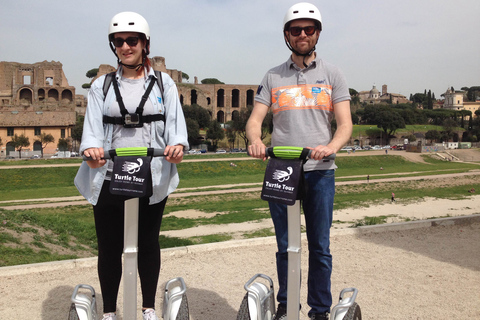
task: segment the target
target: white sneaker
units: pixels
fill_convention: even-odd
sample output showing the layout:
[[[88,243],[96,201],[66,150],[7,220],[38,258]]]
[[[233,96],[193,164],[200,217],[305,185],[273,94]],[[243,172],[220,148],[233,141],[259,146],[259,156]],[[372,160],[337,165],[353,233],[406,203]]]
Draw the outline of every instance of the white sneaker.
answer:
[[[144,310],[142,314],[143,316],[143,320],[158,320],[160,319],[156,316],[155,311],[154,309],[149,308],[145,310]]]
[[[105,313],[107,314],[103,314],[103,316],[102,320],[117,320],[116,314],[114,313]]]

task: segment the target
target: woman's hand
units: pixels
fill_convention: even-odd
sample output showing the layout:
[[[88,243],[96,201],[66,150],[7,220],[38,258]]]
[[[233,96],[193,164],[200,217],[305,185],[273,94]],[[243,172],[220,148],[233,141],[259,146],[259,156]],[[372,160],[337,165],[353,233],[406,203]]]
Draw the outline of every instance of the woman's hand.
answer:
[[[183,145],[179,145],[171,146],[167,145],[164,151],[165,158],[168,162],[176,164],[180,163],[183,159],[184,153],[184,147]]]
[[[89,148],[84,150],[83,154],[88,157],[91,157],[93,160],[86,161],[88,166],[93,169],[95,169],[103,166],[107,163],[105,159],[103,159],[104,155],[104,149],[102,148]]]

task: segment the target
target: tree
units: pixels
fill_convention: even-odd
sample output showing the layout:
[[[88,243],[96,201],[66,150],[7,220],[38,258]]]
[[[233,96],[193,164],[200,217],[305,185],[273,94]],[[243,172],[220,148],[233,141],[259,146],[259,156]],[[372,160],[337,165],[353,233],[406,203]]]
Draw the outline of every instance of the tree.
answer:
[[[249,118],[253,109],[253,105],[248,105],[246,109],[241,109],[237,118],[232,121],[232,126],[239,136],[244,140],[245,146],[248,146],[249,142],[246,133],[246,125]],[[270,112],[268,112],[262,123],[261,130],[261,139],[264,140],[268,133],[272,133],[273,129],[273,114]]]
[[[190,147],[198,144],[198,139],[200,135],[199,132],[200,128],[198,124],[198,122],[193,119],[189,118],[186,118],[186,124],[187,128],[188,140]]]
[[[183,106],[183,110],[185,118],[189,118],[196,121],[198,124],[200,129],[201,128],[205,128],[209,127],[211,122],[211,118],[210,114],[207,110],[196,104],[192,104],[191,106],[187,105]]]
[[[88,71],[87,70],[86,77],[89,78],[93,78],[97,76],[99,70],[98,68],[94,68],[92,69]]]
[[[68,140],[69,139],[61,138],[58,140],[57,147],[60,151],[66,151],[70,148],[70,144]]]
[[[436,130],[430,130],[425,133],[425,137],[426,139],[431,141],[431,143],[439,141],[440,137],[441,139],[441,133]]]
[[[93,68],[86,72],[86,77],[89,78],[93,78],[97,76],[99,69],[97,68]],[[84,83],[82,86],[83,89],[89,89],[91,86],[91,82],[89,83]]]
[[[184,79],[188,81],[189,79],[189,75],[183,72],[182,73],[182,79]]]
[[[41,144],[42,149],[41,152],[43,158],[43,151],[49,143],[53,143],[55,139],[54,139],[53,135],[49,134],[47,134],[44,132],[41,133],[41,134],[37,136],[38,138],[39,139],[35,141],[39,141]]]
[[[224,84],[224,82],[222,82],[215,78],[206,78],[200,81],[202,82],[200,83],[205,84]]]
[[[233,121],[229,121],[226,125],[226,132],[227,140],[229,144],[231,149],[233,149],[235,146],[235,141],[237,136],[237,132],[234,128],[233,125]]]
[[[84,116],[78,115],[76,119],[76,123],[74,128],[72,128],[71,132],[71,136],[74,142],[79,141],[81,141],[82,136],[83,132],[84,118]]]
[[[21,158],[21,152],[22,148],[30,146],[29,138],[22,134],[19,137],[16,133],[12,139],[12,144],[17,151],[19,151],[19,158]]]
[[[207,131],[207,133],[206,138],[212,140],[212,144],[215,150],[217,148],[218,142],[218,141],[223,139],[225,136],[225,134],[218,121],[214,120],[211,124]]]
[[[405,128],[405,121],[398,112],[391,110],[384,109],[377,113],[375,120],[377,127],[383,129],[385,134],[385,138],[386,144],[390,144],[389,143],[390,136],[394,134],[397,130],[401,128]]]

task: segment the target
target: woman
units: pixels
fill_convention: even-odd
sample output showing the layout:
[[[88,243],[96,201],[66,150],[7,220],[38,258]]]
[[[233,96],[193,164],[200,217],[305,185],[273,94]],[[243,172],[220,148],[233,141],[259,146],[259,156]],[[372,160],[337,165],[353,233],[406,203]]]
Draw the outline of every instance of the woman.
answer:
[[[110,194],[109,188],[113,162],[101,159],[107,150],[123,147],[136,147],[140,146],[165,149],[164,156],[151,159],[151,195],[140,199],[139,210],[138,269],[142,292],[143,306],[143,319],[157,320],[154,309],[160,266],[160,249],[158,241],[163,212],[168,195],[178,186],[179,179],[175,164],[182,161],[185,148],[188,148],[186,124],[175,84],[167,74],[162,74],[163,82],[163,91],[157,84],[147,90],[149,84],[153,81],[158,82],[149,60],[150,33],[148,23],[141,15],[131,12],[123,12],[114,16],[109,25],[109,38],[110,46],[117,58],[118,68],[112,82],[119,86],[113,90],[104,91],[105,76],[101,76],[92,84],[88,97],[88,102],[80,151],[94,160],[84,162],[80,168],[75,179],[75,184],[83,196],[93,205],[98,245],[98,271],[103,300],[103,320],[116,320],[116,305],[122,269],[124,202],[128,197]],[[125,112],[129,115],[137,115],[142,119],[147,119],[136,125],[128,125],[131,121],[126,121]],[[141,112],[138,107],[143,95],[151,90]]]

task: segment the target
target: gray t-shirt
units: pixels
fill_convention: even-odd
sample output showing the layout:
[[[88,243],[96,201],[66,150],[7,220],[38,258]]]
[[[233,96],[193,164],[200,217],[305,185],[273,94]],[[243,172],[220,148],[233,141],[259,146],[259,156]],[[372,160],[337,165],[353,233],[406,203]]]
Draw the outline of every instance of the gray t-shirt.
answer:
[[[306,69],[300,69],[291,58],[286,62],[268,71],[257,91],[255,100],[270,107],[273,114],[272,146],[281,146],[314,147],[321,145],[327,145],[332,139],[331,127],[330,123],[334,115],[334,104],[350,99],[349,90],[344,77],[338,68],[325,62],[317,57]],[[304,167],[305,171],[332,169],[336,168],[333,160],[328,162],[309,160]]]

